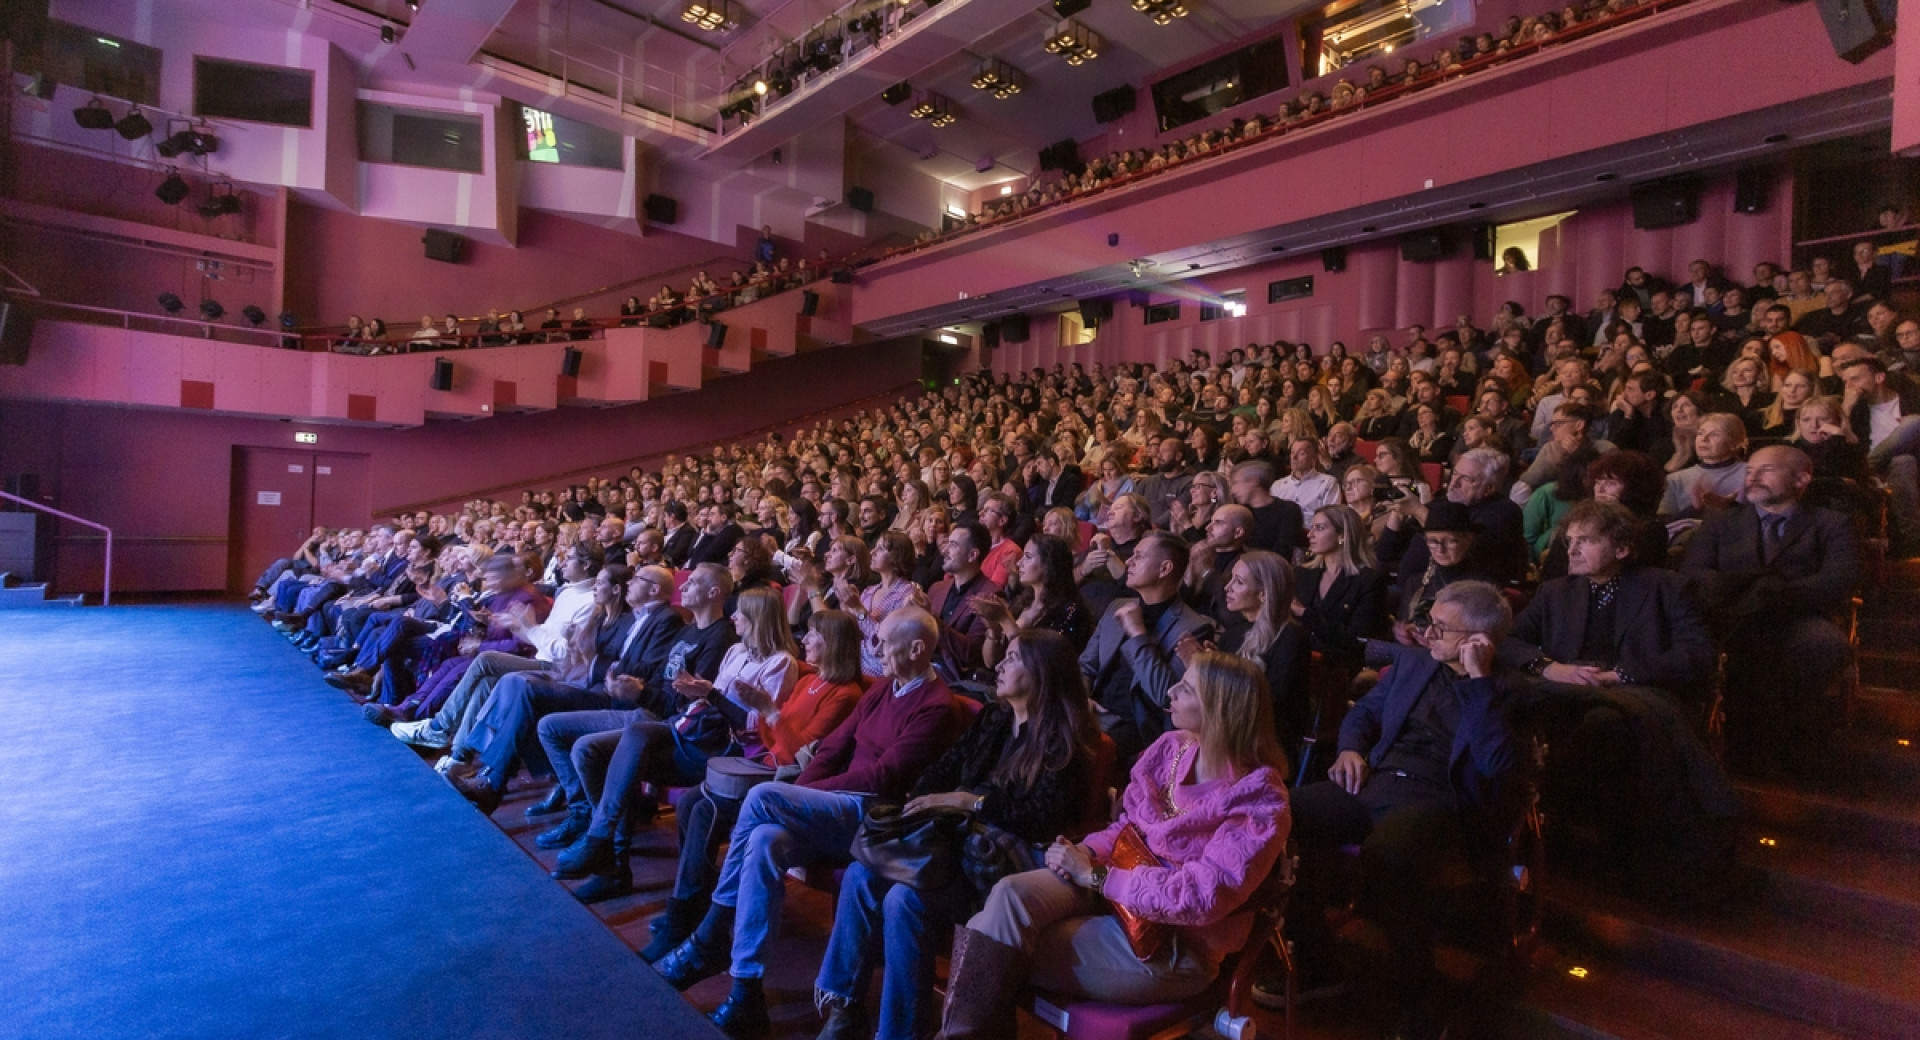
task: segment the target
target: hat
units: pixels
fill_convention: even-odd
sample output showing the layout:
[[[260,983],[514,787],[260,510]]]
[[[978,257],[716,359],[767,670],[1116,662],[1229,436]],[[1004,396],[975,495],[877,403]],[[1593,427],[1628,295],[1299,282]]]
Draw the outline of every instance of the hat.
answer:
[[[1428,506],[1427,519],[1423,527],[1424,532],[1477,533],[1477,527],[1467,507],[1444,498],[1433,502]]]

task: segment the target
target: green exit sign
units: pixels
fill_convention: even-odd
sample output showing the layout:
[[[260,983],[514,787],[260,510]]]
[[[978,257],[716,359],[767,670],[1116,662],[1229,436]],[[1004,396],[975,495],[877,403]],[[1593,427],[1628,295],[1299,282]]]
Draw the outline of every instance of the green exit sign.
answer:
[[[308,444],[312,444],[317,443],[317,433],[311,432],[296,432],[293,437],[297,443]]]

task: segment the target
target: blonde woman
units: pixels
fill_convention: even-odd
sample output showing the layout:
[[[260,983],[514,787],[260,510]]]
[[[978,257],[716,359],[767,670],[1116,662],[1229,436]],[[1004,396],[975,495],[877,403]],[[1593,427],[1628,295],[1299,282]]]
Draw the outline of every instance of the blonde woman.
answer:
[[[1308,562],[1299,569],[1294,613],[1305,627],[1313,648],[1330,657],[1357,663],[1361,640],[1382,637],[1387,630],[1385,579],[1373,553],[1369,529],[1357,512],[1345,505],[1325,505],[1315,512],[1307,525]]]

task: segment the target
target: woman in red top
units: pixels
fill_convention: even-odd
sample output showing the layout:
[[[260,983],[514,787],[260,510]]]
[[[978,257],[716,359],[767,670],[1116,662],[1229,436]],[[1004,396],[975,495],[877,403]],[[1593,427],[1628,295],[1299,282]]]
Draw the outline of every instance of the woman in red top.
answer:
[[[768,692],[739,686],[735,689],[757,714],[755,726],[762,747],[754,757],[776,768],[798,766],[802,755],[849,716],[868,684],[860,669],[860,629],[850,614],[829,609],[813,614],[804,641],[805,661],[800,678],[786,696],[776,703]],[[714,796],[703,784],[684,793],[675,804],[681,851],[674,889],[663,913],[650,924],[652,940],[640,955],[650,964],[683,943],[705,914],[707,902],[717,879],[717,856],[739,812],[740,799]]]

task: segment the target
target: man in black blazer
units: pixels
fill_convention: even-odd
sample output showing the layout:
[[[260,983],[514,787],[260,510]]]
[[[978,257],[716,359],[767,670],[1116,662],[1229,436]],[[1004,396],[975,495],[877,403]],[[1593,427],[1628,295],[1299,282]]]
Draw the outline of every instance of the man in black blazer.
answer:
[[[666,527],[663,546],[663,556],[668,565],[674,568],[687,568],[689,554],[699,533],[695,526],[689,523],[686,505],[677,499],[669,499],[662,508]]]
[[[1460,455],[1445,493],[1448,499],[1467,508],[1476,532],[1470,559],[1476,570],[1500,584],[1515,582],[1525,575],[1527,556],[1522,509],[1508,497],[1510,460],[1503,453],[1487,448],[1477,448]],[[1431,561],[1424,540],[1415,539],[1406,547],[1399,573],[1421,573]],[[1410,495],[1393,505],[1424,523],[1426,508]]]
[[[1767,446],[1749,458],[1745,487],[1748,501],[1706,516],[1689,543],[1681,570],[1696,583],[1698,599],[1727,650],[1725,713],[1729,764],[1737,771],[1765,776],[1819,763],[1838,717],[1839,703],[1831,688],[1851,656],[1844,623],[1863,574],[1857,535],[1845,515],[1801,502],[1812,478],[1812,462],[1803,452],[1788,446]]]
[[[1028,478],[1024,506],[1036,521],[1050,509],[1056,507],[1072,508],[1085,487],[1085,476],[1079,467],[1065,464],[1047,451],[1040,451],[1027,464]]]
[[[1168,532],[1155,529],[1143,536],[1127,563],[1126,584],[1139,597],[1118,599],[1106,609],[1080,659],[1080,666],[1098,710],[1103,728],[1114,738],[1122,762],[1128,764],[1169,727],[1170,688],[1184,675],[1185,666],[1174,648],[1189,634],[1200,640],[1211,636],[1213,624],[1180,600],[1179,591],[1191,553],[1186,541]]]
[[[744,536],[744,531],[732,519],[734,507],[731,503],[713,503],[701,509],[702,529],[690,548],[685,566],[690,569],[704,563],[715,563],[725,567],[732,550]]]

